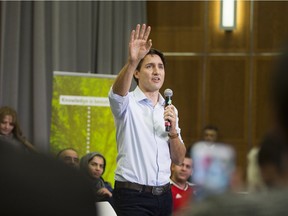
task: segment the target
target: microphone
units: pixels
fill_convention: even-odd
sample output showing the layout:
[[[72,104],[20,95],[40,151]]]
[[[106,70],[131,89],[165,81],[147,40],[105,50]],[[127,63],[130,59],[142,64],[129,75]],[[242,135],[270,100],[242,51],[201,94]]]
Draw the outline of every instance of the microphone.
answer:
[[[167,89],[164,91],[165,101],[165,107],[172,104],[172,99],[173,91],[171,89]],[[169,132],[171,127],[171,123],[170,120],[165,120],[165,129],[168,133]]]

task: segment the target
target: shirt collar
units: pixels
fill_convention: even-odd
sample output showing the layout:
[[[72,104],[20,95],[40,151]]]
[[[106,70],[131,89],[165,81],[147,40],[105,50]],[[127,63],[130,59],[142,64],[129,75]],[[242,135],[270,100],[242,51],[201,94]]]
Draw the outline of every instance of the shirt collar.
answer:
[[[187,190],[189,186],[193,186],[191,185],[190,185],[188,181],[186,181],[184,190],[183,188],[182,188],[175,182],[170,178],[170,184],[172,184],[178,188],[185,191]]]
[[[134,94],[137,101],[148,100],[149,100],[143,92],[139,87],[140,86],[137,86],[134,91]],[[158,103],[163,106],[165,105],[165,100],[161,94],[159,92]]]

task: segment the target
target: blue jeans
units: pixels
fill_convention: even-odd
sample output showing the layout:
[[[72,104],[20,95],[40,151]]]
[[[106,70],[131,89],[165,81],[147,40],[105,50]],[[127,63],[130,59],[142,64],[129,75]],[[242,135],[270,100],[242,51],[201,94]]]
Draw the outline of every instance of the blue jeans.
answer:
[[[172,216],[172,194],[170,190],[160,195],[154,195],[148,192],[140,192],[135,190],[120,188],[119,189],[115,188],[113,192],[114,205],[117,216]]]

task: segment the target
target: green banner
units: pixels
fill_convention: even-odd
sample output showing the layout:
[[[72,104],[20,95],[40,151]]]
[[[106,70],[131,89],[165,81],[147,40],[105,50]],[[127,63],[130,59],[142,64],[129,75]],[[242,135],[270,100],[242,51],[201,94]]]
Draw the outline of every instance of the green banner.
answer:
[[[54,71],[53,84],[52,113],[50,143],[50,150],[52,154],[56,154],[63,148],[71,147],[77,150],[80,157],[90,152],[97,151],[105,156],[107,164],[103,178],[114,186],[114,174],[116,167],[116,161],[117,151],[115,135],[116,134],[113,116],[109,106],[108,93],[116,77],[112,75],[99,75],[86,73],[60,72]]]

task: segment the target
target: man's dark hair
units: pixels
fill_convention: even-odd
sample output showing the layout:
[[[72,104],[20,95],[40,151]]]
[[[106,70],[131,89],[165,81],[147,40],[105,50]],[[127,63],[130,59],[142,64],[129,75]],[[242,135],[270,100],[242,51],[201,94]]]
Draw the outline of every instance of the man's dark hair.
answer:
[[[158,49],[151,48],[147,54],[146,54],[144,58],[142,58],[137,66],[136,70],[139,71],[140,71],[143,61],[147,55],[158,55],[161,59],[163,63],[165,69],[166,63],[166,61],[164,55],[161,51],[157,50]],[[136,82],[138,86],[138,79],[134,76],[133,75],[135,82],[136,80]]]
[[[263,139],[261,143],[260,142],[260,147],[257,160],[260,167],[264,167],[266,165],[272,165],[276,168],[279,173],[281,173],[285,172],[287,165],[286,163],[285,165],[285,159],[287,158],[288,154],[288,146],[284,139],[279,135],[267,134]]]
[[[213,130],[217,132],[218,132],[218,127],[217,127],[213,125],[206,125],[203,129],[203,131],[208,130]]]
[[[75,148],[69,147],[67,148],[65,148],[61,150],[57,153],[56,158],[59,158],[62,153],[67,150],[71,150],[77,153],[78,153],[77,150],[73,149]]]
[[[60,163],[55,159],[43,154],[27,154],[14,149],[10,144],[4,140],[0,139],[0,170],[1,174],[0,183],[0,189],[2,198],[1,203],[0,215],[27,215],[31,216],[70,215],[79,215],[92,216],[99,215],[96,208],[93,193],[91,189],[89,180],[75,169],[67,169],[67,166]]]

